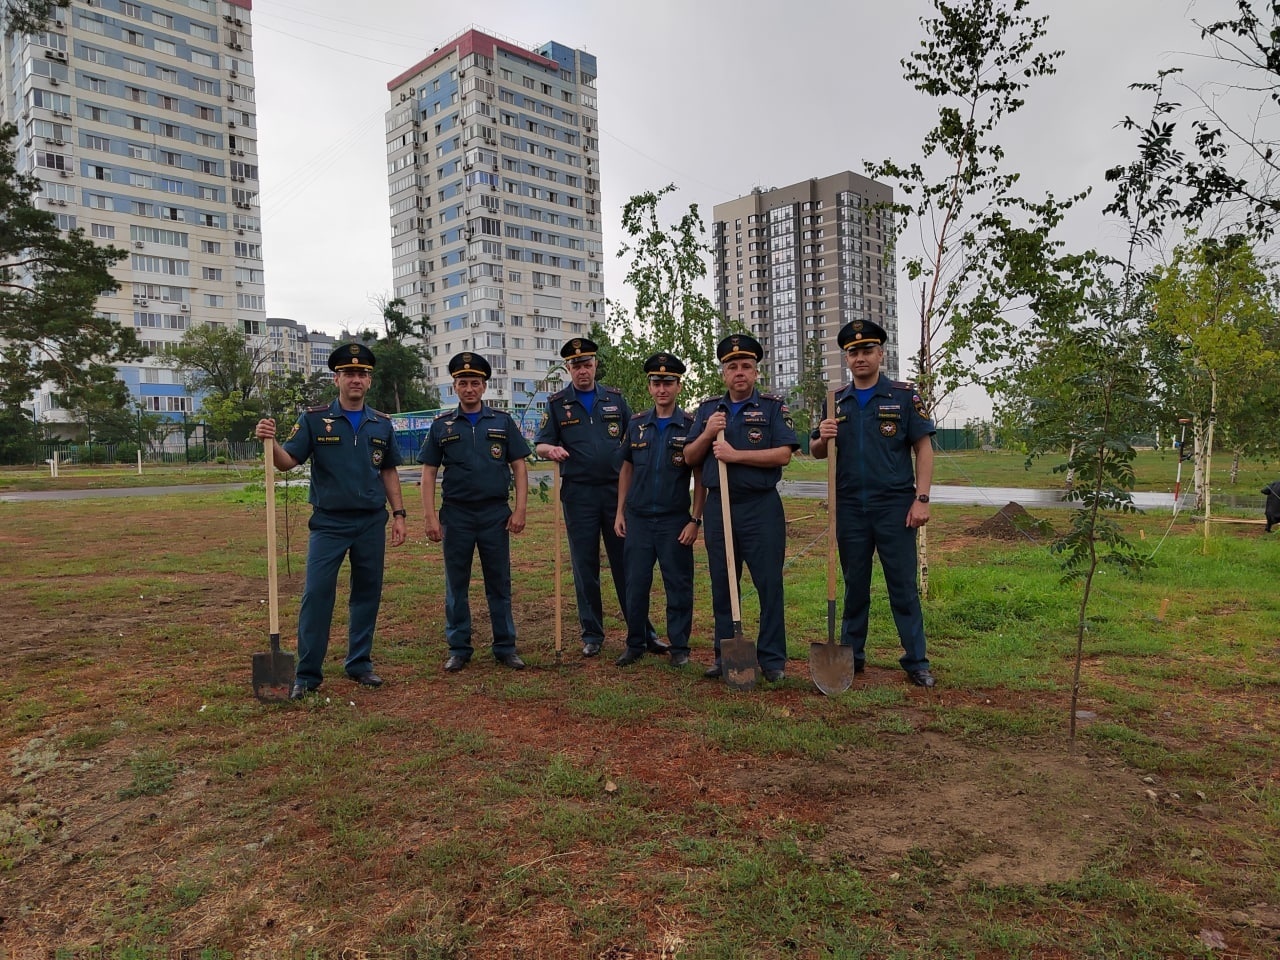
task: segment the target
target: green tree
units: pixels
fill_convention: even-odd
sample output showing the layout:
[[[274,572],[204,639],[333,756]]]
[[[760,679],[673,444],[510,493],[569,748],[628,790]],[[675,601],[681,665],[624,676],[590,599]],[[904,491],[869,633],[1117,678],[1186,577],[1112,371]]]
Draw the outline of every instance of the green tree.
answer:
[[[120,248],[94,245],[79,229],[62,234],[52,213],[35,208],[34,198],[40,187],[37,179],[17,172],[12,142],[18,131],[11,123],[0,126],[0,274],[0,399],[5,407],[17,407],[48,381],[73,405],[82,393],[94,392],[115,381],[116,366],[146,355],[133,332],[96,313],[99,295],[119,288],[109,267],[127,254]]]
[[[632,196],[623,209],[622,228],[628,240],[620,246],[619,257],[631,257],[624,281],[634,295],[634,312],[615,301],[608,301],[609,316],[601,326],[610,346],[606,354],[609,384],[621,390],[634,410],[647,409],[650,403],[642,362],[657,351],[671,351],[687,364],[682,400],[686,406],[694,399],[722,390],[715,355],[716,338],[725,332],[722,319],[708,298],[696,288],[707,275],[705,256],[710,250],[703,238],[706,231],[696,204],[691,204],[679,220],[665,227],[660,223],[658,208],[662,200],[677,189],[672,183],[658,190]]]
[[[1053,74],[1062,51],[1040,50],[1047,18],[1026,17],[1029,0],[933,0],[936,17],[921,20],[925,36],[918,49],[902,62],[905,79],[938,104],[937,123],[923,138],[922,161],[900,164],[890,160],[865,165],[869,176],[892,183],[905,200],[893,204],[895,244],[911,234],[924,238],[922,249],[906,252],[906,273],[913,286],[922,285],[918,387],[927,409],[937,417],[939,404],[960,384],[979,382],[994,392],[1010,353],[1031,347],[1013,319],[1020,306],[1035,313],[1055,307],[1044,301],[1061,288],[1044,284],[1060,246],[1051,236],[1066,210],[1085,193],[1058,202],[1051,194],[1036,202],[1014,193],[1019,174],[1007,168],[1000,125],[1024,106],[1026,91],[1035,79]]]
[[[184,373],[188,389],[200,398],[200,416],[207,425],[212,439],[242,439],[251,433],[253,422],[263,413],[274,350],[266,339],[247,336],[238,330],[213,324],[204,324],[188,329],[169,357],[169,362]]]
[[[1081,505],[1072,513],[1069,530],[1051,544],[1051,551],[1062,558],[1063,583],[1081,581],[1083,589],[1077,609],[1075,658],[1070,709],[1070,738],[1074,742],[1085,634],[1088,630],[1088,609],[1098,571],[1105,564],[1131,573],[1151,563],[1124,535],[1112,514],[1133,512],[1134,460],[1136,453],[1131,441],[1133,421],[1146,418],[1150,403],[1142,338],[1124,324],[1115,322],[1120,297],[1112,287],[1110,296],[1096,298],[1084,324],[1062,331],[1062,353],[1075,359],[1074,370],[1061,379],[1068,389],[1049,392],[1027,409],[1032,457],[1069,450],[1067,459],[1053,469],[1075,476],[1066,498]]]
[[[55,9],[70,7],[70,0],[6,0],[0,6],[0,17],[4,24],[4,33],[6,37],[24,33],[34,33],[40,31],[54,15]]]
[[[368,404],[381,411],[393,413],[436,408],[441,404],[438,391],[426,381],[425,357],[422,348],[409,339],[422,332],[404,312],[405,301],[399,298],[389,299],[383,294],[372,301],[379,311],[383,332],[381,336],[371,331],[362,331],[357,337],[373,350],[377,359],[373,381],[366,399]]]
[[[1280,408],[1260,409],[1260,399],[1275,396],[1275,390],[1240,390],[1234,385],[1267,382],[1280,354],[1280,332],[1277,328],[1277,300],[1274,282],[1259,263],[1247,238],[1237,233],[1221,241],[1211,238],[1178,246],[1169,265],[1156,269],[1151,280],[1153,306],[1150,324],[1153,332],[1177,345],[1174,391],[1192,419],[1195,442],[1195,483],[1198,507],[1207,510],[1209,467],[1219,428],[1232,447],[1245,444],[1262,428],[1259,420],[1274,423]]]
[[[208,394],[223,401],[234,393],[239,395],[242,403],[247,405],[257,401],[265,385],[274,350],[264,338],[250,337],[235,329],[213,324],[201,324],[189,328],[168,358],[170,363],[185,374],[187,384],[193,393]]]

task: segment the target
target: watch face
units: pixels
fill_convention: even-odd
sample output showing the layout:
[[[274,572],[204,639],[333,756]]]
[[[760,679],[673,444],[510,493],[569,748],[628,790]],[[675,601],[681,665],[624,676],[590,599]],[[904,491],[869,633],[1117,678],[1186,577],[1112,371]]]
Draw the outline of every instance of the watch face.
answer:
[[[918,495],[916,499],[922,503],[929,503],[930,499],[929,495]]]

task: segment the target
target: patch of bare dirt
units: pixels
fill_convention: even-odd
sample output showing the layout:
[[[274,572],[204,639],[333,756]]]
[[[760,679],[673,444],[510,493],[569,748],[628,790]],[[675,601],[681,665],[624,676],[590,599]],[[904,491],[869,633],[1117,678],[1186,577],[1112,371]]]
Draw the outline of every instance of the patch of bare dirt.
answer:
[[[1035,518],[1016,502],[1010,502],[985,521],[969,529],[965,532],[973,536],[1010,541],[1020,541],[1043,542],[1055,536],[1053,525],[1047,520]]]
[[[743,774],[736,781],[743,790],[813,797],[830,811],[824,838],[808,852],[817,861],[843,861],[879,875],[900,869],[908,856],[922,855],[952,879],[993,884],[1062,882],[1080,877],[1083,868],[1131,827],[1130,802],[1142,799],[1143,787],[1136,776],[1052,749],[1019,754],[973,746],[932,733],[895,737],[891,755],[847,752],[822,763],[779,761]]]

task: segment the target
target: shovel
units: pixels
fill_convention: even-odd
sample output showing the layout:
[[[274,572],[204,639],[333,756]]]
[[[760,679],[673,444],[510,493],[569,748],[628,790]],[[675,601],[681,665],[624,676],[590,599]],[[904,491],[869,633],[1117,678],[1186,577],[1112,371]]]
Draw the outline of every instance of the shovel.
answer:
[[[281,650],[280,643],[276,550],[275,471],[273,459],[274,439],[268,439],[264,445],[266,510],[267,514],[267,550],[268,564],[270,652],[252,654],[252,681],[254,694],[261,702],[279,702],[288,700],[295,673],[295,657]]]
[[[842,693],[851,687],[855,673],[853,647],[836,643],[836,573],[837,547],[836,524],[836,440],[832,437],[828,443],[827,467],[828,479],[828,521],[827,618],[828,638],[826,643],[815,642],[810,645],[809,663],[811,678],[819,690],[826,695]],[[835,390],[829,390],[827,398],[828,416],[836,417]]]
[[[759,668],[756,644],[743,636],[738,583],[733,537],[727,468],[724,462],[718,460],[721,506],[723,522],[726,558],[734,636],[728,639],[720,638],[720,652],[723,679],[730,688],[743,691],[751,690],[757,683]],[[722,429],[717,438],[723,442],[725,435]]]
[[[554,528],[554,602],[555,662],[557,666],[562,664],[563,631],[562,626],[562,532],[561,528],[562,520],[560,497],[560,470],[558,462],[552,461],[552,470],[553,480],[552,493]]]

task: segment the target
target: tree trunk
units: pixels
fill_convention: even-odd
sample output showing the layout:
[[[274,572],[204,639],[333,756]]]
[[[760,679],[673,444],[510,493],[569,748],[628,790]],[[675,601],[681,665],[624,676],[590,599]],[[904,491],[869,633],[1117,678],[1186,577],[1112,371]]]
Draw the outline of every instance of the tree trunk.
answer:
[[[1241,452],[1239,450],[1234,451],[1229,474],[1230,478],[1230,483],[1233,487],[1237,484],[1241,459]]]
[[[1200,418],[1196,418],[1193,424],[1193,484],[1195,491],[1193,510],[1197,512],[1203,512],[1205,505],[1206,471],[1205,452],[1206,448],[1205,439],[1205,424]]]

